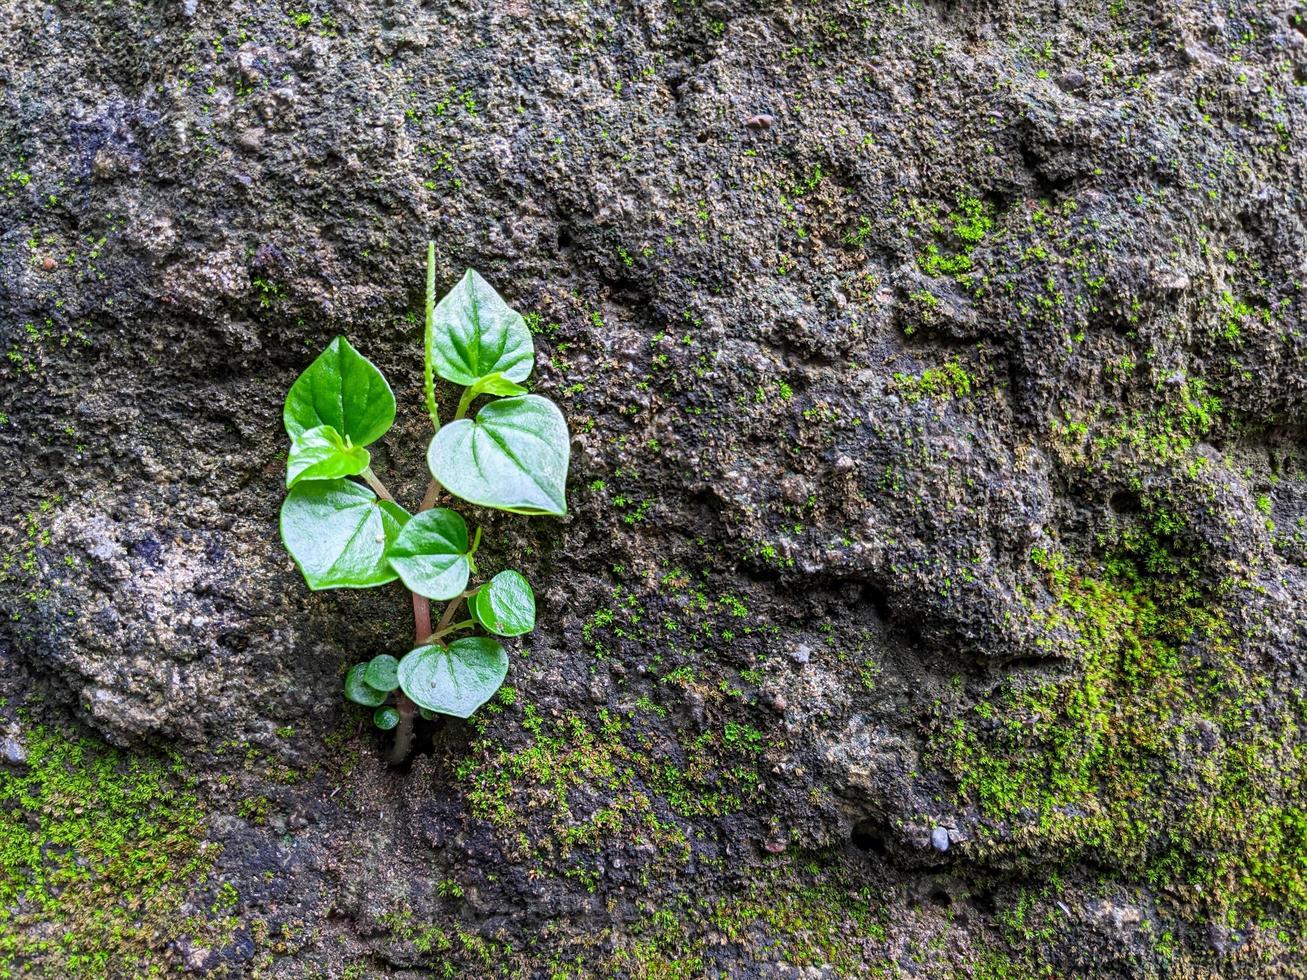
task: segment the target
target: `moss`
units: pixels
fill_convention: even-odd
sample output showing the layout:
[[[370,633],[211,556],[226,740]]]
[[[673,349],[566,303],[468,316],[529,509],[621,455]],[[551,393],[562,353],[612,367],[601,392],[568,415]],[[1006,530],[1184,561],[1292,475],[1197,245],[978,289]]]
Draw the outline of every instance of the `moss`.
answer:
[[[478,740],[456,770],[465,785],[471,813],[510,834],[522,856],[542,862],[571,860],[571,870],[585,872],[583,857],[586,852],[598,852],[608,843],[635,834],[654,842],[665,859],[678,862],[689,853],[685,835],[674,823],[660,818],[641,775],[649,764],[623,742],[623,719],[600,709],[592,723],[577,715],[554,721],[543,719],[531,705],[524,706],[522,726],[531,737],[527,745],[509,748],[492,737]],[[525,833],[528,828],[549,830],[547,835]],[[586,880],[587,887],[594,891],[598,880]]]
[[[1097,404],[1087,412],[1072,414],[1069,410],[1064,421],[1053,425],[1054,445],[1064,463],[1092,472],[1107,472],[1123,458],[1143,463],[1168,464],[1187,459],[1192,467],[1200,470],[1207,462],[1195,450],[1196,444],[1219,425],[1222,406],[1220,400],[1202,378],[1187,378],[1178,386],[1169,386],[1157,403],[1144,408],[1129,408],[1107,404]]]
[[[1033,556],[1055,601],[1045,609],[1031,604],[1031,617],[1044,628],[1050,648],[1073,659],[1072,668],[1052,678],[1046,673],[1006,678],[988,698],[953,718],[933,742],[937,758],[954,775],[962,802],[978,805],[984,817],[976,847],[981,854],[1092,860],[1167,893],[1180,915],[1199,921],[1272,924],[1307,936],[1307,751],[1302,732],[1307,710],[1301,689],[1278,689],[1239,660],[1239,638],[1229,618],[1240,596],[1236,584],[1211,585],[1198,560],[1183,549],[1183,524],[1161,502],[1146,498],[1141,523],[1119,535],[1101,559],[1074,566],[1064,553],[1037,552]]]
[[[784,858],[765,868],[756,869],[737,892],[713,900],[688,892],[647,908],[642,918],[613,938],[617,948],[600,969],[600,975],[622,975],[645,980],[717,975],[712,965],[715,952],[729,951],[727,955],[753,964],[784,963],[792,968],[831,966],[839,976],[894,975],[888,957],[888,924],[882,921],[882,898],[858,880],[866,869],[850,867],[839,854],[821,853],[806,861]]]
[[[927,369],[920,377],[897,372],[893,376],[894,386],[911,405],[925,398],[935,398],[939,399],[960,398],[970,395],[977,379],[963,367],[957,359],[953,358],[940,367]]]
[[[45,976],[100,977],[112,969],[135,976],[162,976],[168,971],[166,945],[180,934],[203,931],[205,923],[184,921],[180,912],[188,896],[204,882],[217,850],[202,847],[203,829],[197,801],[176,763],[126,755],[84,738],[69,737],[57,730],[36,726],[26,731],[27,765],[22,771],[0,768],[0,977],[36,970]]]
[[[380,923],[393,937],[410,946],[422,964],[431,968],[433,976],[450,978],[473,975],[507,977],[521,977],[527,974],[512,946],[506,942],[487,938],[470,931],[461,923],[451,917],[438,922],[424,922],[407,907],[389,911],[381,916]],[[359,976],[372,976],[370,972]]]
[[[979,199],[966,195],[959,195],[957,210],[950,212],[944,222],[931,218],[928,223],[931,232],[938,240],[927,243],[917,259],[919,268],[926,274],[933,277],[951,277],[967,288],[972,285],[970,274],[973,268],[972,253],[995,226],[990,209]]]

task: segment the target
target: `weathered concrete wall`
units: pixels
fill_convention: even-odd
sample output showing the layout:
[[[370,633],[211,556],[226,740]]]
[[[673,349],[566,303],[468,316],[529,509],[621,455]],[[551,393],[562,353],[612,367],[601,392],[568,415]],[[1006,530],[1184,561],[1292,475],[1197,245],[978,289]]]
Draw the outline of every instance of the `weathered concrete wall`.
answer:
[[[603,975],[864,975],[1137,975],[1301,970],[1307,891],[1304,667],[1307,660],[1303,179],[1307,11],[1256,3],[754,3],[63,2],[0,9],[0,446],[7,482],[0,508],[0,646],[10,767],[0,789],[23,850],[10,884],[49,866],[33,845],[64,831],[60,792],[107,813],[103,936],[47,887],[10,902],[0,954],[45,974],[198,970],[234,976]],[[338,686],[348,663],[407,645],[408,607],[401,589],[310,594],[278,542],[285,388],[329,338],[342,332],[387,373],[401,401],[400,421],[373,454],[390,485],[415,505],[425,481],[419,321],[425,240],[437,240],[441,288],[474,265],[533,321],[541,391],[563,404],[574,435],[570,516],[560,521],[486,514],[485,566],[520,566],[538,586],[541,627],[514,650],[508,693],[471,723],[438,726],[408,772],[390,772]],[[190,779],[168,818],[147,929],[126,895],[145,887],[111,857],[142,843],[122,768],[140,781]],[[69,723],[119,746],[65,757],[50,733]],[[111,966],[79,967],[78,950],[109,944]],[[156,775],[145,760],[169,749],[183,775]],[[94,758],[99,776],[70,791],[61,780]]]

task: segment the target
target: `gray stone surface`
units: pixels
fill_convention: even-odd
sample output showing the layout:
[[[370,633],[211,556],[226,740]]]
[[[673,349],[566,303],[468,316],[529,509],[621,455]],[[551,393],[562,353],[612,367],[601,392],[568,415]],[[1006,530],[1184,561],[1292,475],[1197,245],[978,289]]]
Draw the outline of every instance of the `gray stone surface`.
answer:
[[[1260,4],[932,3],[325,3],[29,3],[0,10],[0,442],[8,482],[0,507],[0,646],[15,695],[135,753],[175,749],[200,782],[243,927],[223,944],[169,946],[178,969],[273,976],[415,975],[442,963],[542,976],[566,961],[600,975],[857,975],[882,968],[966,976],[983,964],[1127,976],[1293,963],[1303,918],[1304,429],[1303,12]],[[400,422],[374,450],[375,467],[412,507],[424,484],[420,346],[422,255],[434,238],[442,286],[473,265],[537,325],[537,388],[562,404],[574,435],[569,517],[559,522],[486,514],[485,567],[519,566],[537,586],[541,627],[513,652],[511,705],[435,731],[409,771],[391,772],[338,687],[348,664],[409,641],[403,592],[309,593],[278,542],[285,388],[331,336],[344,333],[385,371],[401,402]],[[942,892],[920,885],[944,861],[961,883]],[[278,948],[260,925],[304,925]],[[257,798],[272,808],[264,823],[235,815]]]

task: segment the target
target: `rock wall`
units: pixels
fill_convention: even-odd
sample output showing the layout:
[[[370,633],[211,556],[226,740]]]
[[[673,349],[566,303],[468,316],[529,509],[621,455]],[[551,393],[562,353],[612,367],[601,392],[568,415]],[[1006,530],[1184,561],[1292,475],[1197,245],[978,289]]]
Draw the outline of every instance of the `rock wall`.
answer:
[[[0,965],[42,976],[416,977],[421,976],[1297,976],[1307,941],[1307,477],[1304,190],[1307,11],[1294,5],[1048,2],[526,2],[65,0],[3,5],[0,21],[0,451],[8,477],[0,508],[1,799]],[[507,689],[472,721],[432,725],[410,768],[386,769],[380,739],[339,695],[342,670],[367,655],[404,651],[412,628],[402,590],[310,594],[278,542],[284,390],[329,338],[344,333],[391,378],[402,407],[373,464],[412,506],[425,484],[420,321],[426,239],[436,240],[441,288],[474,266],[525,314],[536,336],[539,390],[562,404],[575,437],[567,519],[485,514],[484,565],[521,567],[538,587],[541,627],[513,650]]]

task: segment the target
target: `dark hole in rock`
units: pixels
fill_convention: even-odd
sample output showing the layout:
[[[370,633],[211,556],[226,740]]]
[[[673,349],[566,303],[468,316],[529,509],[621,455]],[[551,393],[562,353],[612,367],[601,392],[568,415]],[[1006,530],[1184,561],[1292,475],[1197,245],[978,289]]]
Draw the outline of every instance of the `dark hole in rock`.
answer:
[[[1108,504],[1116,514],[1136,514],[1141,512],[1142,506],[1138,493],[1127,490],[1119,490],[1112,494]]]
[[[709,139],[709,133],[706,131],[702,131],[698,133],[696,138],[698,143],[706,143]]]
[[[1054,661],[1049,658],[1027,656],[1013,658],[1002,662],[1003,669],[1007,673],[1048,668]]]
[[[874,822],[870,820],[863,820],[853,827],[850,837],[851,843],[860,850],[866,853],[884,856],[887,852],[887,845],[880,827]]]
[[[996,905],[993,893],[986,891],[974,894],[969,896],[970,904],[978,911],[984,915],[991,916],[996,912]]]
[[[557,244],[559,249],[569,249],[574,243],[574,238],[570,231],[566,228],[560,228],[557,237]]]
[[[900,628],[909,645],[913,647],[919,647],[923,645],[923,634],[919,623],[914,620],[901,620],[896,623]]]
[[[878,618],[887,622],[890,618],[890,612],[887,594],[878,587],[871,585],[865,585],[862,591],[862,599],[872,606]]]
[[[948,892],[940,888],[936,888],[931,891],[928,897],[931,904],[943,908],[949,907],[952,903],[952,899]]]
[[[219,645],[225,649],[238,653],[245,651],[250,646],[250,640],[249,636],[242,632],[236,631],[232,631],[220,634],[218,641]]]
[[[394,767],[395,771],[405,774],[410,771],[415,760],[420,755],[434,756],[436,738],[447,726],[444,716],[438,715],[430,721],[419,717],[415,719],[412,748],[407,758],[400,764]],[[387,752],[390,747],[390,736],[384,742]]]

